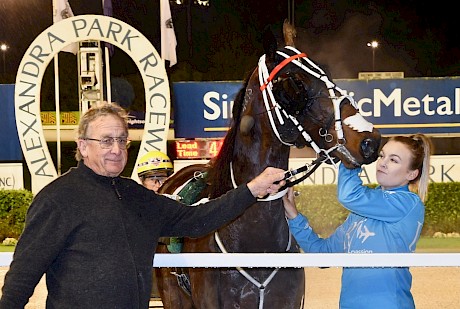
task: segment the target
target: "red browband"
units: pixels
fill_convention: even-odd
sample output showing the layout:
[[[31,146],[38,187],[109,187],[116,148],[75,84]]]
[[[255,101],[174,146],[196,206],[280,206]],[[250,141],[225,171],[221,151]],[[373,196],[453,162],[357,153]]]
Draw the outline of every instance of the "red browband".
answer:
[[[308,56],[304,53],[299,53],[301,54],[297,54],[285,59],[273,69],[269,76],[267,80],[264,84],[260,86],[260,90],[263,91],[265,90],[267,86],[273,79],[278,72],[286,65],[293,60],[296,59],[304,57],[306,57]]]

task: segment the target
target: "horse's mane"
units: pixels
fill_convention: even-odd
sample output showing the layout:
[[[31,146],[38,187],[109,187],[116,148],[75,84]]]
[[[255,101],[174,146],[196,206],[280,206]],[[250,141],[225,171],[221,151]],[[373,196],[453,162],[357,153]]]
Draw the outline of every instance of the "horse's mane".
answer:
[[[235,142],[237,136],[244,104],[245,92],[252,74],[252,70],[246,77],[241,88],[235,98],[232,110],[232,118],[229,129],[226,135],[219,153],[211,162],[211,167],[208,172],[208,181],[211,186],[210,193],[210,198],[215,198],[222,195],[232,188],[231,182],[230,163],[233,159]]]

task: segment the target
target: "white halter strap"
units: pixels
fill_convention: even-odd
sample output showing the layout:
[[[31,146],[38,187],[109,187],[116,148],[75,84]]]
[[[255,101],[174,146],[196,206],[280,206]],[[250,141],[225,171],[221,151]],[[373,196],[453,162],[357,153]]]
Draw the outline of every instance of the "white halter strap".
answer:
[[[332,159],[329,155],[332,151],[338,148],[344,148],[339,143],[335,146],[328,150],[321,149],[313,140],[296,118],[286,112],[278,103],[274,97],[272,90],[273,86],[265,61],[267,55],[262,55],[259,60],[258,73],[259,71],[259,81],[261,88],[264,102],[272,129],[280,142],[285,145],[292,146],[292,144],[283,141],[275,124],[271,111],[274,110],[280,124],[283,125],[284,121],[282,114],[294,124],[303,137],[310,145],[314,149],[317,154],[323,154],[327,156],[330,162],[334,164]],[[346,98],[350,101],[353,106],[357,109],[357,105],[353,98],[345,91],[336,86],[327,76],[323,70],[307,57],[298,50],[290,46],[285,47],[303,57],[296,57],[290,56],[283,52],[277,50],[277,54],[279,54],[311,75],[323,81],[328,89],[329,95],[333,103],[334,107],[335,129],[337,133],[337,137],[339,141],[344,140],[340,107],[341,102]],[[296,58],[301,58],[307,62],[314,70],[306,66]],[[336,90],[340,95],[336,96]],[[270,97],[271,107],[268,99]]]

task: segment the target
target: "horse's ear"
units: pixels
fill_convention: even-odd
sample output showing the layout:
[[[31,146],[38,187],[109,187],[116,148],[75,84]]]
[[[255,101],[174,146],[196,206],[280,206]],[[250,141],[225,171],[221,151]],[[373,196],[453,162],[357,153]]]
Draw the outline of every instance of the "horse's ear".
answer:
[[[286,45],[289,46],[295,47],[295,41],[297,34],[294,24],[293,26],[286,18],[283,24],[283,34],[285,42]]]
[[[263,45],[266,57],[266,61],[274,62],[275,57],[277,48],[277,41],[275,36],[269,25],[265,27],[263,37]]]

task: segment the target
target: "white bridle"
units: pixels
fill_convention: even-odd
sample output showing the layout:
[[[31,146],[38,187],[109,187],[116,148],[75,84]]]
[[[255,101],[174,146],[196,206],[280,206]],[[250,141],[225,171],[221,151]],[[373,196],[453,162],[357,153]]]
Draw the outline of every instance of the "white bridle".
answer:
[[[348,99],[354,108],[358,110],[357,104],[351,96],[332,82],[321,68],[312,61],[303,53],[291,46],[286,46],[286,48],[296,53],[296,55],[290,56],[280,50],[276,53],[286,59],[281,63],[270,73],[266,65],[266,55],[260,56],[258,67],[260,88],[262,92],[264,103],[272,129],[280,142],[288,146],[292,146],[292,144],[282,140],[273,118],[271,111],[274,110],[279,123],[283,126],[284,122],[282,114],[293,123],[302,136],[310,145],[318,155],[322,154],[337,168],[334,160],[330,157],[330,153],[335,150],[338,150],[345,154],[351,161],[356,161],[344,146],[346,142],[343,131],[342,124],[340,105],[344,99]],[[296,118],[288,113],[283,107],[279,105],[274,96],[272,91],[273,85],[272,80],[278,71],[288,63],[293,63],[311,75],[324,82],[328,90],[330,99],[332,100],[334,107],[335,129],[337,133],[337,144],[329,149],[321,149],[313,140]],[[353,116],[348,118],[343,122],[355,130],[372,132],[374,126],[366,120],[358,113]],[[321,136],[330,141],[331,137],[327,132],[320,132]],[[299,59],[300,58],[307,62],[313,69],[304,65]],[[335,92],[339,93],[338,97]]]

